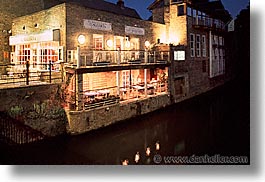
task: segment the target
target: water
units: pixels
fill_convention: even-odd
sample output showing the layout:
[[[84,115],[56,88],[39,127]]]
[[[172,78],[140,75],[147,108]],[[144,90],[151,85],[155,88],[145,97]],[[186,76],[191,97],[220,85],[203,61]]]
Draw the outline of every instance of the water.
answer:
[[[164,161],[154,162],[153,158],[158,156],[202,156],[207,154],[209,156],[219,155],[224,156],[249,156],[250,137],[249,132],[249,98],[248,87],[234,81],[203,95],[150,114],[128,120],[102,129],[78,136],[64,136],[28,145],[16,147],[8,147],[0,145],[1,152],[0,159],[0,164],[96,164],[103,165],[110,164],[121,165],[123,161],[127,159],[130,164],[136,164],[134,160],[136,152],[139,152],[140,156],[139,164],[165,164]],[[150,147],[151,154],[150,158],[145,156],[146,147]],[[155,151],[155,145],[158,141],[161,150]]]

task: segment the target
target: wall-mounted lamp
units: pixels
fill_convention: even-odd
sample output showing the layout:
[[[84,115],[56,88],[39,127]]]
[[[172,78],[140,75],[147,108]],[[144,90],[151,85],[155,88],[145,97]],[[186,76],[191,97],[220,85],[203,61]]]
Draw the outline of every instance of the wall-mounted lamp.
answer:
[[[86,40],[86,37],[85,36],[81,34],[81,35],[78,36],[78,43],[81,45],[85,44]]]
[[[112,48],[113,46],[113,40],[109,39],[109,41],[108,39],[106,43],[109,48]]]
[[[151,44],[150,43],[149,41],[145,41],[145,47],[148,48],[149,48]]]

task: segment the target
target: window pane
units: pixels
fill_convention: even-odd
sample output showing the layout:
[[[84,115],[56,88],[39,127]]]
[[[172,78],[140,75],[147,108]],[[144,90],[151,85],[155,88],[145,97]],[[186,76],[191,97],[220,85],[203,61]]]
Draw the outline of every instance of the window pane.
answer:
[[[178,8],[178,16],[181,16],[185,14],[184,9],[184,5],[179,5]]]

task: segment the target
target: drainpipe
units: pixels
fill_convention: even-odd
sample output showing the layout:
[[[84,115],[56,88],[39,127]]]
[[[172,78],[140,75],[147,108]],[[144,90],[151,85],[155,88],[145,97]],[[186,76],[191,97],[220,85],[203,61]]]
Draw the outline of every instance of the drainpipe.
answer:
[[[147,98],[147,69],[144,69],[144,80],[145,94],[145,98]],[[145,49],[145,64],[149,63],[148,62],[148,49]]]
[[[213,76],[212,63],[213,59],[212,61],[212,33],[210,30],[209,35],[209,64],[210,70],[209,68],[210,72],[209,75],[210,73],[210,78],[214,77]]]

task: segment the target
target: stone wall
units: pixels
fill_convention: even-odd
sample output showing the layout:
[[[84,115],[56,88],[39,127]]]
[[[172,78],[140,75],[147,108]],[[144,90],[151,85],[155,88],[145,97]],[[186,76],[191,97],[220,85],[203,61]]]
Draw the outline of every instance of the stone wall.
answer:
[[[11,50],[10,46],[9,45],[9,37],[11,34],[7,31],[11,30],[12,26],[12,20],[16,17],[22,16],[36,12],[41,10],[44,9],[44,4],[43,0],[0,0],[0,63],[5,63],[9,61],[9,57],[8,59],[6,54],[5,57],[6,57],[4,60],[4,52],[10,52]],[[3,73],[3,69],[2,71],[0,67],[0,73]]]
[[[0,64],[2,64],[6,63],[9,59],[9,55],[4,54],[7,52],[10,52],[9,39],[10,32],[11,28],[11,24],[12,20],[13,19],[15,15],[5,12],[1,12],[1,9],[0,12]],[[2,67],[0,67],[0,73],[2,73]]]
[[[67,112],[69,124],[69,131],[73,134],[78,134],[110,125],[111,124],[134,117],[154,111],[167,106],[171,104],[169,95],[165,94],[165,95],[158,96],[145,99],[128,103],[123,103],[116,105],[104,107],[89,111],[73,111]]]
[[[67,120],[65,112],[63,108],[63,96],[60,84],[54,84],[49,85],[42,85],[25,87],[13,88],[0,89],[0,98],[1,102],[0,109],[0,118],[2,112],[7,113],[11,117],[17,120],[22,123],[31,127],[36,130],[40,131],[47,136],[55,136],[66,132],[66,126]]]
[[[144,43],[147,39],[151,44],[156,43],[157,39],[164,39],[165,35],[165,25],[148,21],[141,20],[111,13],[87,8],[73,4],[66,4],[67,18],[67,49],[74,50],[78,46],[77,37],[81,34],[85,35],[88,39],[82,47],[84,48],[91,49],[93,45],[92,36],[94,34],[101,34],[111,39],[115,36],[121,36],[126,37],[125,29],[125,25],[130,26],[141,28],[145,28],[145,35],[129,35],[129,36],[140,39],[140,49],[144,50]],[[105,22],[112,23],[112,31],[104,31],[88,29],[84,28],[84,19],[95,20]]]
[[[13,36],[21,34],[36,34],[41,33],[46,30],[53,29],[60,29],[60,45],[65,45],[66,43],[66,39],[65,35],[66,29],[66,13],[65,4],[60,4],[49,9],[41,11],[38,12],[33,14],[20,17],[13,20],[12,34]],[[25,30],[23,30],[23,27],[25,27]]]

